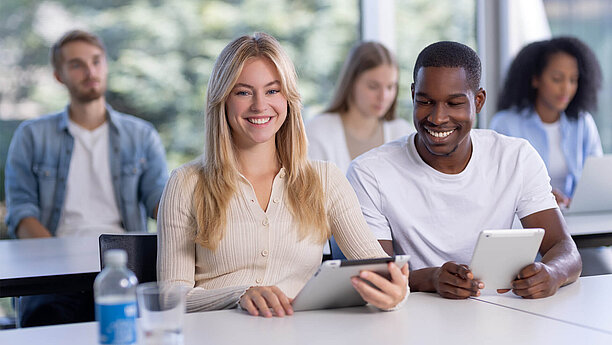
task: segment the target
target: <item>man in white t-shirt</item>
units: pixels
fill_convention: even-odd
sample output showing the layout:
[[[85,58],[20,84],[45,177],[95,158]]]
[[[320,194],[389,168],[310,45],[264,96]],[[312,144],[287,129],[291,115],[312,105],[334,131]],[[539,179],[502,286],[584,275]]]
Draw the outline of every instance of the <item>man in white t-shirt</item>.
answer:
[[[472,129],[477,114],[483,107],[486,97],[485,91],[479,87],[481,70],[479,57],[470,47],[454,42],[439,42],[426,47],[418,56],[414,70],[414,82],[411,87],[414,104],[414,124],[418,132],[373,150],[356,159],[349,168],[348,177],[359,198],[365,218],[382,245],[389,254],[411,254],[410,290],[436,292],[446,298],[465,298],[479,295],[484,285],[475,279],[467,266],[480,230],[510,228],[516,213],[525,228],[544,228],[546,232],[540,250],[542,260],[523,268],[512,285],[514,293],[525,298],[539,298],[553,295],[559,287],[575,281],[581,272],[580,257],[552,194],[545,166],[538,154],[525,140],[503,136],[489,130]]]

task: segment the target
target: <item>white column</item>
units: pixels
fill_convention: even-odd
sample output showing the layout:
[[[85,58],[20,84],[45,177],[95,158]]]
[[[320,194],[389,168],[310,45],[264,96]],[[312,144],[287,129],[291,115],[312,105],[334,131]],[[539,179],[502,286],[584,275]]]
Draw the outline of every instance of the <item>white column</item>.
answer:
[[[389,48],[390,50],[395,52],[396,48],[395,21],[395,0],[362,0],[361,3],[362,25],[362,39],[365,41],[376,41],[380,42]]]

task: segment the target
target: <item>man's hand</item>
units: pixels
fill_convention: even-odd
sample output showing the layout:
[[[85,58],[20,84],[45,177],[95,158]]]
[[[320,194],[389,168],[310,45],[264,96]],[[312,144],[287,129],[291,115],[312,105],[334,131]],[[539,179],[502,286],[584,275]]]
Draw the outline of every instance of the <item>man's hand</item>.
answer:
[[[456,299],[464,299],[473,296],[480,296],[480,289],[484,289],[484,285],[482,282],[475,280],[473,274],[466,265],[460,265],[454,262],[446,262],[443,266],[437,269],[433,274],[432,281],[436,292],[445,298]]]
[[[545,264],[541,262],[537,262],[527,266],[520,271],[517,278],[512,283],[512,291],[519,296],[530,299],[541,298],[551,296],[557,292],[562,283],[558,278],[553,275],[553,270],[551,269]],[[498,290],[498,293],[503,293],[510,290]]]
[[[277,286],[255,286],[248,289],[239,302],[241,308],[247,310],[251,315],[256,316],[273,317],[272,310],[276,316],[281,317],[294,314],[291,305],[291,301]]]
[[[365,301],[372,305],[381,309],[390,309],[396,307],[405,298],[408,291],[408,279],[409,273],[408,264],[405,264],[401,269],[391,261],[387,266],[391,276],[391,280],[386,279],[378,274],[371,271],[361,271],[359,277],[352,277],[351,281],[354,287]],[[363,280],[369,281],[372,284],[377,287],[376,289]]]

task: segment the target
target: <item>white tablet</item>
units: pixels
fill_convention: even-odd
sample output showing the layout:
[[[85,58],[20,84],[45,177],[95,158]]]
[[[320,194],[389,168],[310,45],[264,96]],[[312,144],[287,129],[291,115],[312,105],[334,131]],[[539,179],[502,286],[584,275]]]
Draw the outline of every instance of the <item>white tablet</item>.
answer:
[[[351,283],[351,277],[359,275],[360,271],[366,270],[375,272],[390,279],[390,275],[387,266],[388,262],[394,262],[400,269],[409,259],[409,255],[399,255],[394,257],[359,260],[330,260],[323,262],[317,271],[306,284],[294,299],[292,305],[294,311],[298,311],[324,309],[348,307],[365,305],[366,303],[354,288]]]
[[[534,262],[544,235],[544,229],[537,228],[535,229],[484,230],[480,234],[469,266],[475,278],[483,282],[485,286],[484,290],[511,289],[511,281],[515,280],[520,270]]]

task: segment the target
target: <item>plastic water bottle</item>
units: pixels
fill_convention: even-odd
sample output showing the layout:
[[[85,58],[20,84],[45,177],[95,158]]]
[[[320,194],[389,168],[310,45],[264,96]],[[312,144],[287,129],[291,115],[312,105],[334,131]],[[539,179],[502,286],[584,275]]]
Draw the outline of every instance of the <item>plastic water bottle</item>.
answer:
[[[137,279],[133,272],[126,268],[127,256],[125,250],[109,250],[104,253],[105,267],[97,277],[94,282],[95,311],[96,319],[99,323],[99,344],[136,344],[137,338],[136,318],[137,314],[136,293]]]

